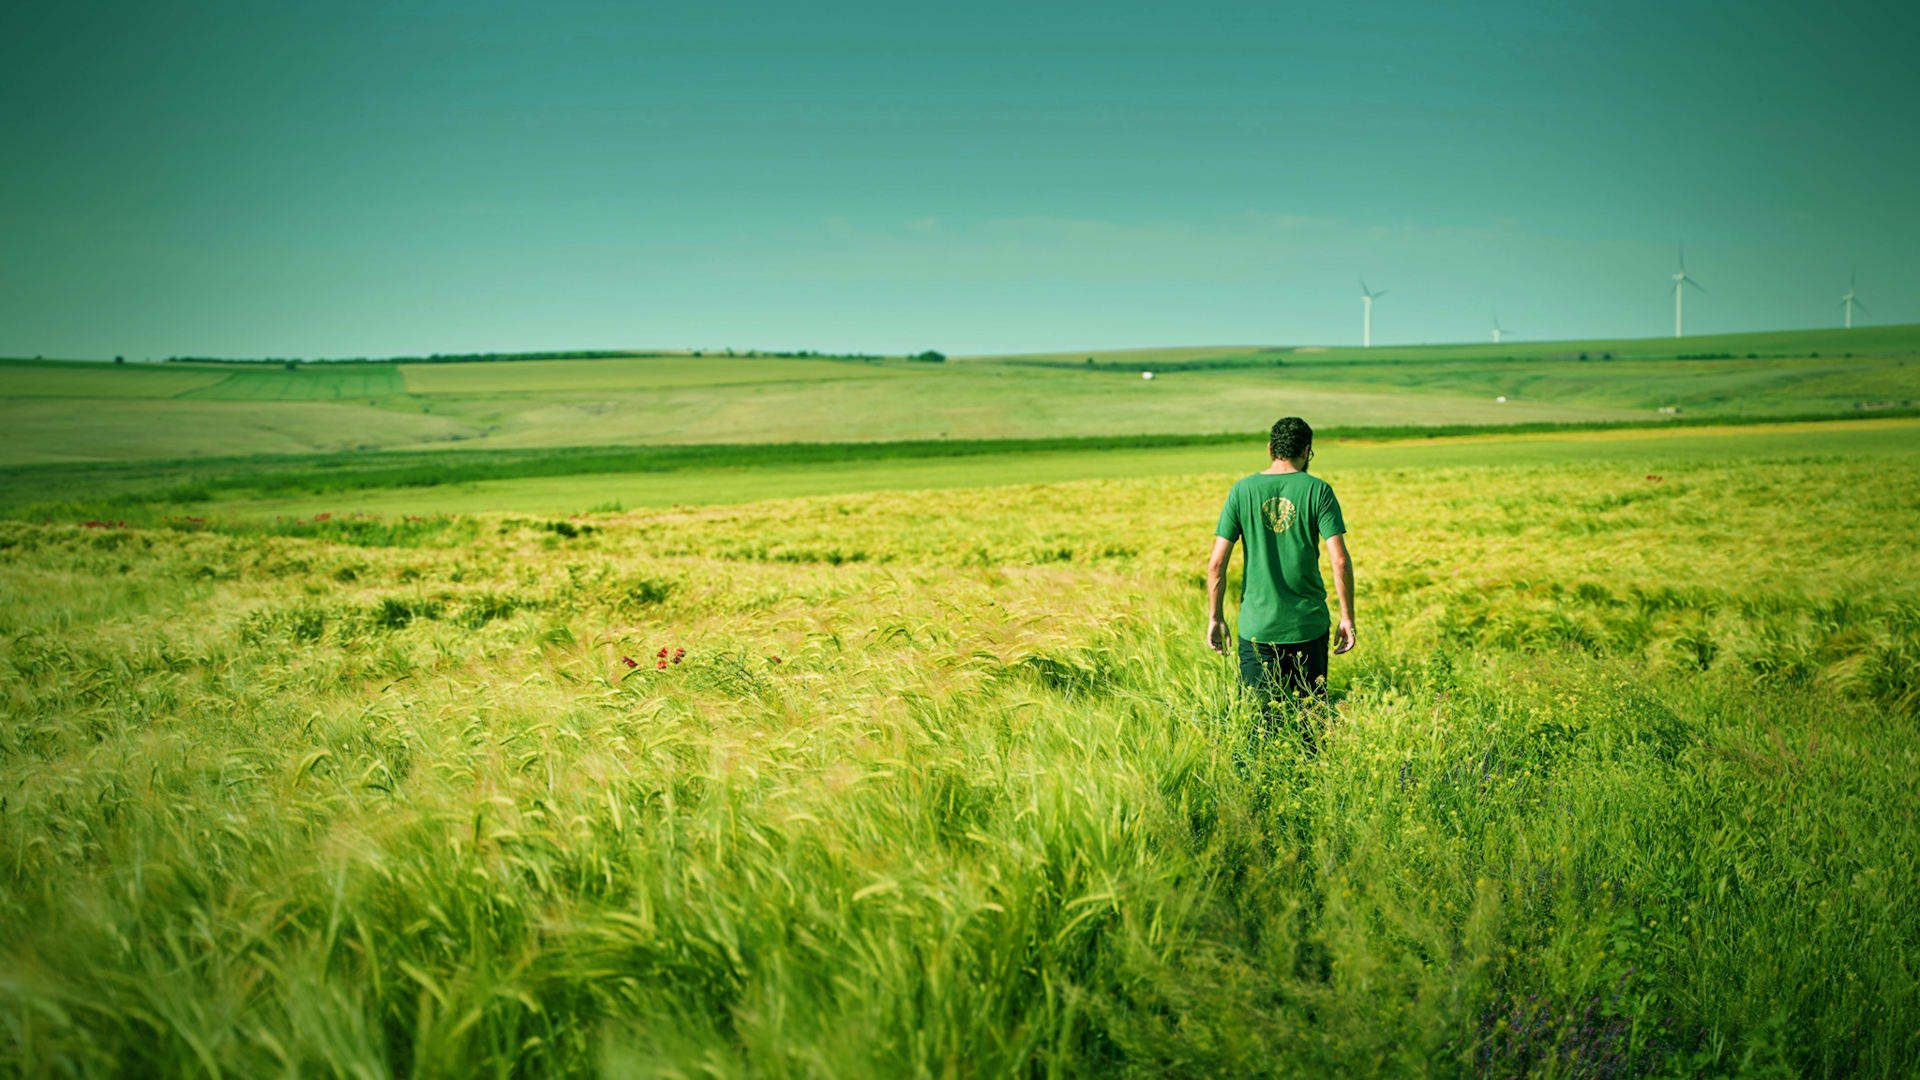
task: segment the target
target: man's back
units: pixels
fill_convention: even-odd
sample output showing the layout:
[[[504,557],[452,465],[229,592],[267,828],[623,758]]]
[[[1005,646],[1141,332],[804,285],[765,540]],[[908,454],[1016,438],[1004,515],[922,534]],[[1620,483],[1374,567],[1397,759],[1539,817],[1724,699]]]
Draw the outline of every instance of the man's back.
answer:
[[[1326,588],[1319,569],[1319,545],[1324,539],[1345,533],[1340,506],[1328,483],[1303,471],[1275,472],[1256,473],[1237,482],[1228,494],[1215,535],[1246,546],[1238,625],[1239,636],[1255,642],[1292,643],[1311,641],[1328,633],[1331,625],[1326,603]]]

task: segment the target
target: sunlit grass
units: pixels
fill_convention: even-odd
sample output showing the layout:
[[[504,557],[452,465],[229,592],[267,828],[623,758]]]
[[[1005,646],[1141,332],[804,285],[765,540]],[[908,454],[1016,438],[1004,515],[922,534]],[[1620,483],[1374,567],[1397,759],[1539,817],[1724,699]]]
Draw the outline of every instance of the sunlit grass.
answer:
[[[1291,726],[1262,730],[1198,635],[1198,564],[1225,476],[1173,477],[980,490],[860,495],[594,516],[167,530],[0,524],[0,1070],[54,1074],[858,1076],[1153,1075],[1906,1075],[1920,1059],[1915,811],[1920,810],[1920,593],[1910,539],[1920,522],[1913,461],[1706,463],[1654,479],[1607,464],[1356,473],[1341,482],[1362,582],[1362,649],[1334,665],[1338,706],[1314,756]]]

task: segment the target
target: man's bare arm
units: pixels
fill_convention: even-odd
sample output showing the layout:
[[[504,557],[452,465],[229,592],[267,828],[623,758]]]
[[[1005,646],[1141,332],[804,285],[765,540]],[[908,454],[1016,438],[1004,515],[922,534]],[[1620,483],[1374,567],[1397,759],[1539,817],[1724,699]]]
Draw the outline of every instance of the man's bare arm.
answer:
[[[1340,620],[1335,632],[1334,653],[1339,654],[1347,652],[1354,647],[1356,639],[1354,611],[1354,592],[1352,563],[1344,541],[1344,535],[1335,535],[1327,538],[1326,545],[1331,559],[1336,593],[1340,609]]]
[[[1207,589],[1208,611],[1207,638],[1209,647],[1217,652],[1225,653],[1226,626],[1224,616],[1225,576],[1235,541],[1216,536],[1207,567]]]

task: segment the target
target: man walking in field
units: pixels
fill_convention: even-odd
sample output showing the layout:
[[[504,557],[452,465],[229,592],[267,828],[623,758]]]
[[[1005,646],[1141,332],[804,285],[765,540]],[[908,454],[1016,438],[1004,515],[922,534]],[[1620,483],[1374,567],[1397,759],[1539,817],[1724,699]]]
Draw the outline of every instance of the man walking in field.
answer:
[[[1344,541],[1345,529],[1340,506],[1329,484],[1305,471],[1312,457],[1312,430],[1303,419],[1287,416],[1270,428],[1270,468],[1239,480],[1229,492],[1218,523],[1207,572],[1209,647],[1224,654],[1227,630],[1224,614],[1225,574],[1235,542],[1244,542],[1245,555],[1237,638],[1241,681],[1266,703],[1275,699],[1325,702],[1327,691],[1328,649],[1331,631],[1334,653],[1347,653],[1355,644],[1352,567]],[[1331,559],[1340,611],[1338,627],[1331,626],[1317,550],[1323,540]]]

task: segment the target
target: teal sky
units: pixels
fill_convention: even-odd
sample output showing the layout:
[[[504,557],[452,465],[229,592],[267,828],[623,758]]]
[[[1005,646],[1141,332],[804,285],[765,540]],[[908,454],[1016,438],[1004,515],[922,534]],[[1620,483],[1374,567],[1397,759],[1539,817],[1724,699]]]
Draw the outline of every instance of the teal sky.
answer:
[[[1689,333],[1835,325],[1851,267],[1874,322],[1920,322],[1918,6],[1779,3],[1424,4],[374,3],[326,3],[12,4],[0,18],[0,354],[341,356],[568,347],[678,346],[971,353],[1209,343],[1358,343],[1360,276],[1376,289],[1375,343],[1487,339],[1494,312],[1516,338],[1670,334],[1676,240],[1706,292],[1687,296]]]

